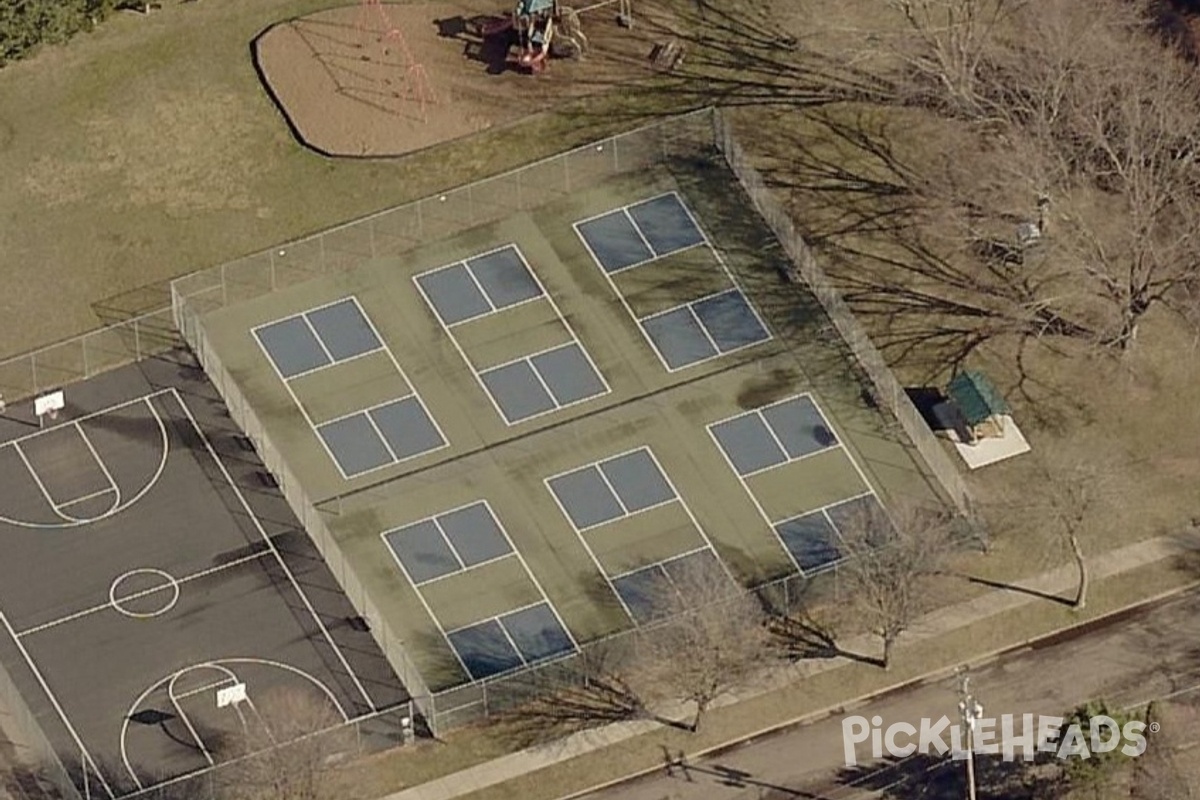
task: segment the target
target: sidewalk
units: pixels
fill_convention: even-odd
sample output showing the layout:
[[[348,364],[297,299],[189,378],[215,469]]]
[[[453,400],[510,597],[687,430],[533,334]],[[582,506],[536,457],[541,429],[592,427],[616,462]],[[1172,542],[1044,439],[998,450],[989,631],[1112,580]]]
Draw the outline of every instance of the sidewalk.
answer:
[[[379,800],[447,800],[492,786],[653,730],[659,725],[652,721],[636,721],[609,725],[572,735],[561,741],[520,751],[387,796]],[[1026,592],[995,589],[967,602],[932,612],[912,627],[897,644],[898,650],[918,646],[921,641],[937,637],[1030,603],[1046,601]],[[1096,581],[1200,548],[1200,543],[1184,543],[1180,537],[1165,536],[1136,543],[1095,556],[1089,560],[1091,579]],[[719,698],[711,706],[717,708],[749,699],[813,675],[848,664],[843,658],[798,663],[772,672],[771,676],[757,685]],[[1020,587],[1036,592],[1065,595],[1075,588],[1077,577],[1074,565],[1067,565],[1021,582]],[[851,652],[874,652],[880,647],[876,636],[862,635],[839,643]],[[855,698],[844,698],[847,704]]]

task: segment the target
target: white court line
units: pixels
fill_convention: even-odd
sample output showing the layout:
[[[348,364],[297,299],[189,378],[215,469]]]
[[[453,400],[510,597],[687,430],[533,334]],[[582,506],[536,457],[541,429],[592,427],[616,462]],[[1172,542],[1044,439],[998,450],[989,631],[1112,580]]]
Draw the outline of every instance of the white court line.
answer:
[[[33,674],[80,752],[85,775],[89,767],[94,771],[102,786],[109,798],[115,798],[113,791],[98,768],[96,763],[88,751],[82,740],[66,715],[61,705],[49,687],[44,677],[26,648],[17,637],[6,616],[0,611],[0,622],[13,640],[30,670]]]
[[[828,512],[831,508],[868,497],[874,497],[883,509],[883,504],[871,489],[866,492],[825,505],[813,510],[778,520],[773,523],[772,527],[780,541],[783,542],[783,537],[778,531],[778,527],[794,520],[814,514],[820,513],[830,526],[836,537],[843,539],[840,529]],[[809,569],[800,568],[797,560],[797,565],[802,575],[806,577],[818,574],[833,568],[846,561],[848,557],[840,554],[840,557],[834,560]],[[837,550],[837,541],[833,545]]]
[[[210,766],[215,764],[214,758],[191,722],[190,717],[183,709],[178,699],[174,693],[174,687],[177,680],[183,673],[178,671],[171,679],[167,688],[168,697],[176,713],[177,718],[181,720]],[[230,674],[230,676],[236,679],[236,675]]]
[[[460,667],[464,675],[473,681],[473,677],[456,650],[451,643],[446,631],[426,600],[417,583],[411,576],[398,556],[393,552],[393,556],[401,572],[409,583],[426,613],[442,635],[448,648]],[[385,539],[384,544],[387,549],[391,550]]]
[[[717,343],[712,334],[702,320],[695,308],[695,303],[700,301],[695,301],[687,305],[688,311],[707,341],[712,347],[715,355],[712,358],[726,354]],[[690,363],[686,366],[693,366],[704,361]]]
[[[546,603],[545,598],[535,601],[492,615],[477,620],[451,629],[447,629],[448,634],[456,633],[494,620],[499,621],[502,617],[524,611]]]
[[[304,321],[326,357],[328,358],[329,362],[326,366],[331,366],[337,363],[337,361],[324,343],[319,333],[308,317],[307,312],[301,312],[299,315]]]
[[[583,469],[590,469],[594,467],[597,473],[606,487],[611,493],[616,500],[623,513],[622,516],[600,523],[596,525],[605,524],[629,517],[631,514],[630,510],[601,466],[612,459],[606,459]]]
[[[449,446],[449,440],[435,416],[431,414],[422,396],[414,383],[401,365],[365,308],[359,304],[359,309],[372,332],[383,345],[383,349],[402,379],[409,388],[409,393],[386,403],[376,406],[372,409],[414,397],[441,440],[441,445],[397,460],[395,463],[400,463],[437,452]],[[356,296],[351,296],[357,305],[359,302]],[[368,473],[356,473],[355,478]],[[388,444],[385,436],[384,443]]]
[[[360,412],[366,419],[371,428],[379,439],[392,460],[392,464],[398,463],[400,459],[390,443],[369,411],[364,410]],[[371,409],[375,410],[378,406]]]
[[[612,493],[624,513],[620,516],[610,518],[579,529],[568,514],[568,519],[577,532],[581,533],[593,530],[606,525],[641,515],[682,500],[665,474],[649,446],[645,445],[560,473],[543,479],[557,499],[557,495],[549,485],[550,481],[595,467],[605,485]],[[630,511],[600,465],[643,450],[647,451],[674,494],[672,497],[638,509]]]
[[[645,245],[651,257],[610,271],[606,270],[599,258],[594,259],[602,271],[618,274],[650,263],[656,260],[710,244],[698,222],[677,191],[672,190],[652,197],[626,204],[592,216],[575,221],[574,226],[584,225],[602,218],[623,213]],[[691,222],[701,236],[701,241],[694,244],[659,253],[649,242],[629,209],[655,201],[668,196],[673,196],[684,209]]]
[[[92,443],[78,422],[73,422],[75,427],[86,446],[104,474],[110,485],[116,492],[116,499],[112,507],[120,507],[121,495],[121,489],[104,462],[100,457]]]
[[[820,407],[815,397],[809,391],[774,402],[762,408],[768,408],[785,403],[800,397],[806,397],[811,401],[825,423],[834,433],[838,440],[837,444],[798,458],[780,464],[754,471],[751,475],[755,475],[799,461],[809,456],[840,448],[844,452],[865,486],[867,491],[834,502],[830,504],[779,520],[773,520],[766,512],[755,493],[733,463],[713,429],[722,423],[743,417],[762,410],[757,408],[750,412],[743,412],[724,419],[708,424],[706,428],[714,444],[754,505],[762,519],[768,526],[799,573],[803,575],[809,574],[799,564],[780,536],[776,525],[818,510],[824,510],[837,504],[854,500],[870,495],[879,500],[879,495],[845,444],[841,433],[834,428],[829,418]],[[880,505],[886,509],[881,500]]]
[[[623,598],[618,591],[590,545],[582,533],[577,527],[556,493],[549,484],[550,478],[543,478],[544,485],[562,514],[570,528],[574,532],[602,578],[608,585],[611,591],[631,621],[635,621],[633,614]]]
[[[449,339],[462,360],[475,377],[477,382],[483,387],[485,395],[501,419],[507,419],[498,403],[484,384],[480,375],[450,329],[441,318],[430,298],[425,292],[423,287],[414,278],[414,282],[418,291],[424,300],[427,306],[431,308],[443,331]]]
[[[394,398],[366,409],[362,409],[317,425],[294,391],[288,379],[283,376],[272,358],[267,359],[292,401],[342,479],[346,481],[359,478],[377,471],[395,466],[396,464],[436,452],[449,446],[449,441],[437,421],[430,413],[415,386],[398,362],[366,311],[359,304],[359,309],[376,338],[383,343],[383,349],[409,389],[408,393],[398,398]],[[399,460],[395,460],[351,475],[347,474],[325,440],[320,434],[320,427],[345,418],[409,398],[415,397],[442,441],[441,445]],[[358,303],[357,297],[351,294],[348,298],[342,298],[334,302],[341,302],[349,298]],[[386,449],[392,453],[390,446],[384,437],[383,442]]]
[[[128,757],[127,746],[127,735],[129,723],[132,717],[148,696],[165,684],[169,684],[168,695],[191,730],[191,726],[186,714],[179,708],[177,701],[187,695],[172,696],[171,692],[175,682],[184,675],[197,670],[208,669],[225,674],[227,678],[236,682],[241,682],[236,673],[226,665],[263,665],[277,668],[304,678],[326,695],[343,721],[343,725],[352,721],[328,686],[307,672],[289,664],[268,659],[241,657],[209,661],[182,668],[157,681],[141,693],[124,716],[120,737],[120,747],[121,757],[126,770],[141,790],[146,788],[133,769]],[[198,744],[207,752],[202,741],[198,740]],[[209,770],[202,768],[201,773]]]
[[[355,295],[351,294],[314,307],[302,312],[257,325],[251,328],[262,350],[266,352],[270,361],[275,362],[257,334],[258,330],[295,317],[303,317],[330,361],[326,363],[289,376],[283,380],[293,380],[322,371],[336,365],[344,364],[381,351],[386,346],[377,331],[371,326],[377,345],[367,351],[342,359],[334,359],[316,328],[308,318],[308,314],[338,305],[350,300],[369,325],[369,319]]]
[[[128,755],[127,738],[129,724],[137,709],[151,693],[178,676],[199,669],[211,669],[225,674],[237,682],[237,676],[224,664],[252,664],[276,667],[303,677],[323,692],[333,704],[344,722],[296,738],[297,741],[348,725],[352,721],[347,715],[335,696],[325,684],[304,671],[282,662],[252,658],[231,658],[213,662],[204,662],[181,669],[157,681],[138,696],[125,715],[120,734],[120,748],[121,758],[126,771],[138,786],[138,791],[121,797],[129,798],[141,796],[147,789],[132,768]],[[176,784],[211,771],[211,766],[192,771],[152,786],[149,790],[157,790],[165,786]],[[260,751],[235,758],[225,763],[236,763],[257,755]],[[366,719],[379,712],[374,712],[356,719]],[[187,694],[179,696],[181,700]]]
[[[719,421],[707,425],[706,429],[716,448],[734,476],[742,487],[746,495],[750,499],[760,518],[765,522],[772,532],[774,539],[780,546],[786,557],[800,574],[805,574],[793,555],[783,542],[758,498],[737,469],[723,447],[713,430],[713,426],[719,424]]]
[[[677,191],[669,191],[650,198],[643,199],[573,223],[577,235],[583,245],[638,328],[668,373],[673,373],[771,341],[776,338],[755,307],[748,294],[744,291],[721,254],[705,231],[694,214]],[[715,258],[720,269],[730,281],[734,290],[740,293],[767,337],[723,352],[714,345],[715,355],[677,367],[671,367],[657,345],[641,323],[645,320],[653,318],[685,306],[704,300],[732,290],[722,290],[706,296],[645,317],[635,315],[627,299],[616,284],[613,275],[668,255],[688,250],[698,246],[707,246]],[[607,270],[580,228],[583,224],[624,210],[641,237],[641,232],[627,209],[635,205],[651,202],[666,196],[674,196],[702,238],[701,243],[657,256],[653,259],[625,267],[612,273]],[[703,323],[699,323],[707,338],[712,339]]]
[[[0,521],[18,527],[37,529],[52,529],[71,528],[94,523],[107,519],[136,503],[156,485],[165,468],[169,452],[169,439],[166,427],[151,401],[174,389],[165,389],[148,394],[130,401],[123,402],[72,421],[77,423],[139,403],[144,403],[158,425],[162,449],[158,466],[146,483],[137,493],[124,504],[118,504],[105,513],[96,517],[80,518],[68,517],[62,514],[41,483],[40,478],[19,448],[19,443],[52,430],[57,430],[69,423],[23,436],[0,445],[0,447],[12,445],[24,462],[31,475],[41,488],[44,495],[56,514],[67,521],[63,523],[36,523],[13,519],[0,515]]]
[[[677,554],[661,560],[640,566],[612,576],[614,581],[642,572],[654,569],[659,569],[663,571],[664,576],[670,579],[669,574],[663,569],[664,565],[701,553],[713,551],[710,546],[706,545],[681,553]],[[720,561],[719,557],[714,551],[714,556]]]
[[[520,248],[514,243],[509,243],[488,253],[470,257],[472,259],[509,249],[515,252],[526,272],[536,284],[539,295],[497,309],[489,298],[493,311],[451,324],[446,324],[417,278],[449,267],[440,267],[413,277],[417,289],[427,305],[432,309],[442,329],[506,426],[514,427],[552,413],[584,403],[611,393],[611,387],[574,329]],[[458,325],[500,313],[537,300],[546,300],[557,319],[570,336],[569,340],[480,370],[468,356],[453,330]],[[564,404],[559,402],[532,361],[532,357],[573,345],[577,346],[605,390]],[[521,362],[527,362],[555,407],[511,420],[482,377],[495,370]],[[468,271],[474,276],[470,266],[464,261]]]
[[[516,546],[506,527],[485,499],[484,502],[501,531],[513,553],[517,556],[527,575],[542,596],[571,642],[574,648],[578,650],[578,643],[555,606],[545,591],[542,585],[528,565],[520,551]]]
[[[325,364],[296,373],[283,379],[289,381],[294,381],[323,371],[335,366],[344,365],[383,351],[382,343],[381,345],[366,351],[350,356],[329,364]]]
[[[798,456],[791,455],[762,411],[802,398],[807,398],[816,410],[822,421],[830,431],[835,431],[828,418],[821,409],[811,392],[803,392],[755,409],[737,414],[712,423],[707,426],[710,430],[725,423],[752,416],[758,417],[785,458],[784,461],[755,469],[745,473],[738,473],[744,478],[749,478],[840,448],[844,450],[866,485],[870,487],[870,483],[847,449],[840,434],[834,432],[835,443]],[[724,448],[717,438],[718,447]]]
[[[612,291],[642,334],[643,338],[650,346],[665,370],[670,371],[670,366],[661,352],[640,323],[639,318],[633,310],[628,300],[615,283],[612,275],[604,269],[602,263],[579,228],[580,222],[575,222],[573,226],[579,239],[608,283]]]
[[[514,554],[510,552],[474,564],[463,566],[459,569],[455,571],[447,573],[413,584],[418,587],[423,587],[469,572],[512,557]]]
[[[47,503],[54,512],[54,513],[67,522],[78,524],[84,521],[83,520],[64,514],[61,510],[59,506],[49,493],[37,472],[19,444],[13,444],[14,449],[17,453],[37,485]]]
[[[239,681],[235,678],[226,677],[208,684],[206,684],[179,694],[176,696],[181,700],[206,692],[211,692],[231,685],[235,685]]]
[[[112,600],[78,611],[52,621],[34,626],[21,631],[17,636],[25,637],[81,618],[113,607]],[[180,585],[214,574],[223,570],[236,567],[270,554],[266,549],[258,553],[242,557],[225,564],[205,569],[182,578],[175,579],[175,583]],[[119,598],[123,602],[139,599],[166,589],[166,584],[142,590]]]
[[[111,487],[107,489],[103,489],[78,497],[66,502],[59,504],[59,507],[64,508],[68,506],[75,505],[114,492],[115,488]]]
[[[714,544],[704,528],[697,519],[689,505],[678,490],[668,471],[663,466],[652,449],[646,448],[660,473],[683,508],[691,523],[732,582],[736,585],[740,585],[739,581],[721,557]]]
[[[165,394],[171,393],[173,389],[168,388],[154,391],[129,400],[126,400],[84,415],[72,418],[47,427],[0,442],[0,448],[39,437],[74,423],[84,422],[137,404],[146,402]]]
[[[475,286],[487,303],[490,309],[490,313],[494,313],[498,310],[497,307],[476,276],[468,263],[464,259],[463,266],[465,271],[468,275]]]
[[[662,256],[653,246],[646,237],[629,210],[630,205],[626,205],[621,211],[637,235],[641,239],[647,250],[653,256],[652,260]]]
[[[439,515],[432,518],[431,520],[439,534],[443,539],[448,548],[458,563],[460,573],[465,567],[465,561],[459,553],[443,528],[438,518]]]
[[[174,389],[172,389],[175,398],[188,418],[193,428],[200,437],[211,457],[217,464],[228,485],[232,488],[245,512],[253,522],[256,529],[302,601],[317,626],[360,693],[370,709],[377,710],[374,701],[367,693],[356,673],[352,670],[342,651],[333,640],[327,628],[276,547],[274,542],[264,529],[261,522],[252,510],[240,488],[233,480],[226,467],[217,454],[207,436],[199,426],[190,409]]]

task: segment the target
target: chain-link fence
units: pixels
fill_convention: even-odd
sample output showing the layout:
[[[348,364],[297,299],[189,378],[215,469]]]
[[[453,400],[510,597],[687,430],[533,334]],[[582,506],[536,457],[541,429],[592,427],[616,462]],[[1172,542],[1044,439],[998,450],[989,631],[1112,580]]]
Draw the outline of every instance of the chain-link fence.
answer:
[[[82,800],[67,770],[47,738],[42,728],[20,694],[12,678],[0,662],[0,744],[6,740],[11,744],[0,757],[0,796],[4,795],[4,778],[6,772],[18,800],[47,800],[54,797],[63,800]]]
[[[49,389],[59,388],[182,346],[184,342],[179,334],[170,308],[165,308],[89,332],[77,337],[0,361],[0,400],[9,405],[25,400]]]
[[[711,112],[705,110],[602,140],[495,177],[382,212],[346,225],[178,279],[172,285],[172,302],[176,325],[226,402],[231,415],[250,439],[358,613],[364,618],[390,663],[408,688],[427,725],[434,733],[470,720],[460,709],[477,706],[476,694],[488,692],[478,684],[447,690],[436,703],[400,638],[391,629],[348,564],[324,518],[286,462],[255,411],[209,345],[202,318],[214,310],[292,286],[322,275],[354,269],[369,261],[391,255],[569,197],[573,191],[620,174],[636,173],[667,161],[712,151]]]
[[[674,158],[712,148],[711,111],[704,110],[599,141],[457,189],[392,208],[320,233],[177,279],[171,286],[176,317],[191,342],[187,325],[209,311],[293,286],[324,274],[350,270],[376,258],[392,256],[431,242],[569,197],[574,192],[616,175],[636,173]]]
[[[225,400],[232,417],[248,435],[356,609],[363,616],[393,667],[412,693],[415,706],[434,734],[490,717],[527,699],[533,686],[565,685],[586,675],[578,666],[595,648],[616,646],[635,631],[586,645],[580,653],[522,671],[433,693],[423,681],[402,640],[391,630],[340,551],[325,518],[340,513],[338,500],[315,505],[271,440],[267,429],[208,343],[202,319],[213,310],[293,286],[319,276],[352,269],[377,258],[397,255],[413,248],[568,197],[574,190],[604,179],[681,161],[709,162],[724,159],[792,260],[798,277],[810,287],[868,375],[882,410],[895,416],[959,511],[970,513],[970,496],[962,477],[813,256],[792,223],[749,162],[720,111],[705,109],[615,136],[446,193],[394,208],[322,233],[178,279],[172,286],[173,315],[181,332]],[[787,618],[813,602],[814,594],[838,601],[837,570],[811,579],[793,574],[752,590],[772,614]]]
[[[810,248],[797,231],[791,218],[766,186],[760,174],[751,164],[726,117],[720,110],[713,111],[715,144],[758,212],[768,225],[791,259],[796,275],[814,294],[872,383],[877,403],[895,417],[957,509],[966,516],[972,516],[971,495],[959,469],[930,428],[833,283],[819,265]]]

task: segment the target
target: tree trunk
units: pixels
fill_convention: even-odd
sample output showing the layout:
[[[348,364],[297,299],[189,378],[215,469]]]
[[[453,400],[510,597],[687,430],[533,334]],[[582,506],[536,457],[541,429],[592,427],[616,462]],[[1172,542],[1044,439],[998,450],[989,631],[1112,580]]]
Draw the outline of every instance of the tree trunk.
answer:
[[[708,705],[708,700],[697,700],[693,720],[689,727],[690,732],[694,733],[698,732],[701,720],[701,718],[707,709]]]
[[[1089,581],[1089,574],[1085,557],[1076,533],[1069,534],[1069,540],[1078,573],[1078,584],[1076,594],[1072,606],[1076,610],[1084,610],[1086,603],[1086,599]]]
[[[889,634],[883,635],[883,647],[882,666],[885,671],[889,670],[891,665],[892,653],[896,638],[894,634]]]

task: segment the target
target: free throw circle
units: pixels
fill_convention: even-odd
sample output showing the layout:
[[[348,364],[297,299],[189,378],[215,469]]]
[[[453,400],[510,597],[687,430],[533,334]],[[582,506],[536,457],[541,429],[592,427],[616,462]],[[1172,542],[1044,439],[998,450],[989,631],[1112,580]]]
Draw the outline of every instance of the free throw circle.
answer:
[[[114,609],[125,616],[137,619],[153,618],[166,613],[172,609],[179,600],[180,592],[179,582],[167,572],[154,568],[143,568],[129,571],[117,577],[110,586],[109,599]]]

